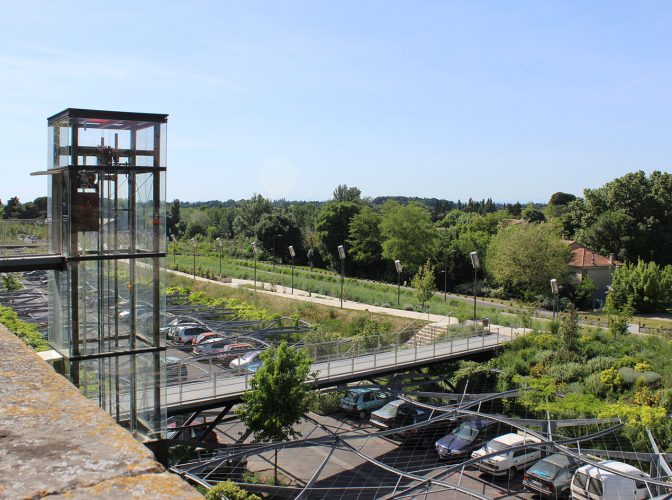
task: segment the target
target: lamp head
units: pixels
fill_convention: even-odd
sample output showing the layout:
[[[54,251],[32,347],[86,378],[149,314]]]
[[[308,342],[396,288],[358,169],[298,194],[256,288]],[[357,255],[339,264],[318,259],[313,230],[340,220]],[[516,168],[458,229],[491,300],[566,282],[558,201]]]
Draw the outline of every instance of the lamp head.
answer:
[[[559,293],[559,289],[557,281],[558,280],[554,278],[550,280],[550,282],[551,290],[553,295],[558,295]]]
[[[401,274],[402,270],[402,265],[401,267],[400,259],[399,261],[398,259],[394,261],[395,267],[398,274]]]
[[[346,256],[345,252],[344,247],[343,245],[339,245],[338,248],[339,259],[341,260],[345,260]]]
[[[478,254],[479,253],[475,251],[470,253],[470,257],[473,269],[479,269],[480,267],[480,260]]]

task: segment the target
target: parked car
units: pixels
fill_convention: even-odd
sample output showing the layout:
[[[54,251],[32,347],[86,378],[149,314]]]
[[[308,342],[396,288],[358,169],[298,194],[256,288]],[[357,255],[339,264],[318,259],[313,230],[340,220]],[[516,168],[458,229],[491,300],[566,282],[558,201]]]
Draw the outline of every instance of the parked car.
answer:
[[[621,462],[611,460],[600,462],[598,465],[638,478],[633,479],[619,475],[605,469],[591,465],[586,465],[577,469],[573,476],[570,490],[573,499],[582,500],[608,500],[612,499],[627,500],[643,500],[650,497],[645,480],[651,477],[634,466]]]
[[[392,399],[392,395],[388,392],[379,389],[369,388],[353,388],[346,391],[346,395],[341,400],[339,405],[341,409],[345,410],[346,412],[355,414],[362,420],[366,418],[372,411],[382,408]]]
[[[491,440],[484,446],[473,452],[471,458],[478,458],[494,452],[502,452],[476,463],[477,467],[482,471],[497,477],[500,476],[505,476],[511,481],[518,472],[523,470],[533,463],[540,460],[542,453],[540,449],[536,448],[525,448],[511,452],[509,448],[526,444],[536,444],[541,442],[538,438],[526,434],[508,433]]]
[[[179,316],[174,318],[166,325],[165,330],[166,335],[168,339],[173,339],[177,329],[180,326],[204,326],[204,323],[191,317]]]
[[[259,357],[263,351],[260,350],[256,351],[249,351],[245,354],[237,358],[232,360],[229,365],[232,368],[244,368],[248,365],[259,360]]]
[[[398,399],[390,402],[380,409],[371,413],[370,423],[377,427],[384,430],[394,427],[395,420],[401,408],[403,408],[402,413],[414,410],[415,409],[414,405],[404,400]]]
[[[208,327],[202,326],[181,326],[177,328],[173,338],[176,343],[186,344],[187,345],[191,344],[194,338],[201,334],[209,331]]]
[[[188,377],[188,370],[186,365],[182,363],[181,359],[177,357],[168,356],[166,359],[166,380],[169,385],[175,384],[186,381]]]
[[[225,339],[224,338],[221,333],[209,331],[199,335],[194,339],[192,341],[192,345],[196,345],[201,343],[207,340],[211,340],[213,341]]]
[[[196,355],[211,356],[225,365],[227,365],[233,360],[248,352],[252,348],[252,344],[240,343],[227,343],[227,341],[218,340],[218,341],[206,342],[195,347],[193,353]]]
[[[393,428],[402,428],[394,434],[395,439],[399,439],[405,444],[418,444],[424,448],[429,448],[436,442],[437,438],[444,435],[454,429],[458,423],[457,419],[442,412],[432,411],[422,408],[418,408],[406,410],[402,405],[393,424]],[[428,422],[424,425],[408,429],[407,426],[413,426],[424,422]]]
[[[574,473],[581,464],[581,462],[573,457],[562,454],[554,454],[540,460],[527,470],[524,475],[523,485],[529,490],[545,498],[552,498],[557,499],[564,498],[568,498],[570,494],[570,484]]]
[[[471,455],[473,451],[483,446],[483,444],[489,441],[495,437],[502,434],[502,424],[496,421],[485,418],[476,418],[464,421],[450,433],[438,440],[435,444],[437,452],[441,458],[454,460],[457,459],[463,459]]]
[[[152,312],[152,306],[148,304],[139,303],[141,304],[136,304],[136,318],[143,315],[148,314]],[[132,308],[128,307],[119,312],[118,316],[120,321],[130,321],[131,313],[131,309]]]

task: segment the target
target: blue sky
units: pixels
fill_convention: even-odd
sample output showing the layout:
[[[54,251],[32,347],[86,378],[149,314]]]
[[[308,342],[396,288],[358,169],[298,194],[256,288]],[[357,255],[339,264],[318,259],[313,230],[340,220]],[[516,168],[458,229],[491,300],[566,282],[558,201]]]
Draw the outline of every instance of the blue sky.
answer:
[[[248,198],[255,192],[271,198],[327,200],[338,183],[358,186],[366,196],[399,195],[460,199],[491,197],[498,201],[546,201],[556,190],[578,194],[632,170],[672,170],[672,2],[569,2],[510,1],[474,2],[323,1],[233,2],[40,2],[7,0],[0,18],[0,200],[17,194],[23,202],[46,193],[46,180],[27,175],[46,166],[46,117],[68,107],[169,113],[167,199],[199,200]]]

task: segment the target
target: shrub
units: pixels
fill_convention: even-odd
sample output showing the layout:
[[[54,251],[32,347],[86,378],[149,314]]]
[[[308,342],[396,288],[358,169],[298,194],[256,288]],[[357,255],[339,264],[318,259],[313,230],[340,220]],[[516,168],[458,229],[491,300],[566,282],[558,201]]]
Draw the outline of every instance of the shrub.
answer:
[[[554,365],[547,372],[547,374],[559,382],[571,382],[579,380],[585,373],[585,368],[582,364],[574,362],[567,362],[569,363]]]
[[[250,494],[231,481],[225,481],[219,483],[211,488],[205,495],[206,500],[222,500],[226,499],[231,500],[262,500],[259,496],[254,494]]]
[[[607,369],[613,366],[616,362],[615,358],[608,356],[597,356],[585,362],[585,369],[587,373],[593,373],[602,371]]]
[[[618,374],[623,384],[628,385],[633,385],[637,379],[641,375],[632,368],[626,366],[618,369]]]
[[[49,349],[49,345],[35,325],[20,320],[15,311],[8,307],[0,306],[0,323],[4,324],[8,329],[25,343],[36,351],[44,351]]]

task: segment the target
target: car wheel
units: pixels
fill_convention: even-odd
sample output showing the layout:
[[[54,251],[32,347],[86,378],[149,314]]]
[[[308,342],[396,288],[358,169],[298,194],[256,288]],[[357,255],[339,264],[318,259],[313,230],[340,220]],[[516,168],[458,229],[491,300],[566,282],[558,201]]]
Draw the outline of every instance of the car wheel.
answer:
[[[360,420],[364,420],[368,417],[368,413],[366,410],[362,410],[358,412],[358,417]]]
[[[517,471],[515,467],[513,467],[509,469],[507,473],[507,479],[510,481],[514,480],[517,474]]]

